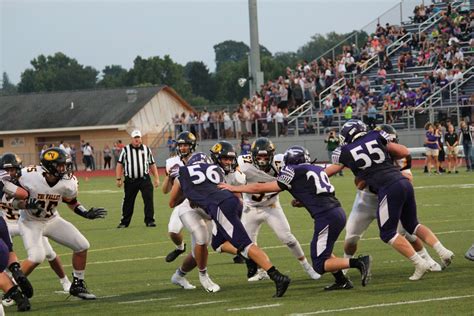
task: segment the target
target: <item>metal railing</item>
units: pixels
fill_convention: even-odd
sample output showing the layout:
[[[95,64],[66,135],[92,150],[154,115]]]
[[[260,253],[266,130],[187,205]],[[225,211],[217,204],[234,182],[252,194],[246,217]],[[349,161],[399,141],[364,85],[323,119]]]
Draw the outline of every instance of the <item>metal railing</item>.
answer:
[[[441,10],[440,11],[430,17],[425,21],[420,24],[418,28],[418,36],[420,36],[422,32],[423,32],[430,28],[441,20],[442,16],[441,17],[441,13],[445,11]],[[452,4],[452,9],[457,9],[462,5],[462,1],[458,3],[454,2]]]
[[[463,73],[463,78],[458,80],[454,80],[445,86],[439,89],[434,92],[423,102],[414,108],[414,110],[422,114],[426,109],[431,108],[435,105],[439,103],[443,104],[443,94],[449,93],[449,100],[452,101],[453,90],[456,94],[456,101],[458,98],[458,91],[460,86],[463,85],[474,78],[474,66],[472,66]]]
[[[158,134],[158,135],[153,141],[150,146],[151,147],[158,147],[163,141],[164,143],[165,138],[167,135],[171,135],[172,131],[171,130],[171,123],[169,122],[165,124],[165,125]]]
[[[299,106],[294,110],[290,113],[288,114],[287,119],[289,120],[289,124],[291,123],[299,117],[310,111],[312,113],[309,115],[313,115],[313,103],[310,101],[306,101],[306,102]],[[305,108],[306,106],[306,110]]]
[[[344,77],[337,81],[329,87],[322,91],[319,95],[319,102],[320,110],[322,109],[322,105],[326,99],[330,96],[331,92],[339,90],[346,86],[346,81]],[[387,57],[389,57],[401,47],[406,42],[408,43],[412,38],[412,33],[408,33],[403,36],[388,46],[387,47]],[[370,70],[376,64],[378,64],[378,56],[376,55],[366,61],[365,64],[367,65],[361,73],[363,74]],[[337,86],[341,83],[342,81],[342,86]]]

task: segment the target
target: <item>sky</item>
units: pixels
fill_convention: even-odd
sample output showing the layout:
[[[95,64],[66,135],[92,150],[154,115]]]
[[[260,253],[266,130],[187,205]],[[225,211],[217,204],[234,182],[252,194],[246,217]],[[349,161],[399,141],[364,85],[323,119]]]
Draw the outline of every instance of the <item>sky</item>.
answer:
[[[147,57],[170,55],[173,60],[183,65],[190,61],[203,61],[212,72],[215,68],[215,58],[213,46],[226,40],[241,41],[249,45],[248,0],[180,0],[168,1],[156,0],[126,1],[94,0],[0,0],[0,73],[6,72],[13,83],[18,83],[22,72],[31,67],[30,61],[42,54],[48,56],[60,51],[85,66],[91,66],[100,72],[108,65],[118,65],[130,70],[136,56]],[[374,19],[400,2],[395,0],[257,0],[259,40],[271,53],[295,51],[309,41],[315,33],[326,34],[332,31],[344,33],[363,28],[372,32],[375,27]],[[382,16],[382,22],[399,23],[401,8],[397,7]],[[421,0],[404,0],[402,7],[404,21]]]

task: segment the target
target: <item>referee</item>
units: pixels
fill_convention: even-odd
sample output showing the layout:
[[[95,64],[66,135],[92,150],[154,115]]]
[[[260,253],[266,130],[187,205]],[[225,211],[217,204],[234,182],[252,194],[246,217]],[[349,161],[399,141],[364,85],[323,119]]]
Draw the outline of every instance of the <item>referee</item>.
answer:
[[[123,148],[120,154],[116,168],[116,182],[118,187],[121,187],[124,181],[124,190],[125,194],[122,206],[122,217],[120,223],[116,228],[125,228],[129,226],[133,214],[135,199],[140,190],[144,201],[144,209],[145,217],[144,221],[147,227],[156,227],[154,216],[153,193],[153,187],[158,187],[160,184],[157,168],[151,151],[148,147],[142,144],[141,132],[135,129],[131,134],[132,142]],[[152,185],[150,177],[150,172],[153,176],[154,180]],[[123,174],[124,180],[121,179]]]

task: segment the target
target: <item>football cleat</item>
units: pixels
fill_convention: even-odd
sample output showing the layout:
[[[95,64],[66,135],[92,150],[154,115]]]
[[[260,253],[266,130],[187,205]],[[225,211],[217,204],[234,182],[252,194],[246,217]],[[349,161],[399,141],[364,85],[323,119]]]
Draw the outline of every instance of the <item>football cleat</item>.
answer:
[[[11,306],[15,304],[15,302],[12,298],[6,297],[5,298],[5,294],[2,298],[2,305],[6,307],[7,307]]]
[[[474,261],[474,244],[465,254],[465,258],[469,260]]]
[[[61,281],[60,279],[60,283],[62,287],[64,292],[69,293],[70,287],[71,287],[71,283],[67,277],[65,281]]]
[[[415,270],[412,276],[409,277],[409,280],[416,281],[421,279],[425,273],[429,271],[430,269],[430,265],[428,261],[424,260],[423,261],[423,262],[424,263],[415,265]]]
[[[70,295],[78,297],[85,300],[92,300],[96,299],[96,296],[88,291],[84,280],[79,279],[75,277],[74,278],[69,290]]]
[[[249,278],[248,279],[249,282],[254,282],[263,280],[267,280],[270,279],[270,278],[266,271],[262,269],[258,269],[257,273],[253,274],[255,275]]]
[[[174,261],[177,257],[186,251],[186,244],[184,244],[184,248],[182,250],[178,249],[177,248],[172,251],[166,256],[165,260],[166,262],[170,262]]]
[[[447,251],[443,253],[440,255],[441,261],[441,267],[444,269],[450,265],[454,257],[454,253],[452,251],[448,250]]]
[[[361,283],[364,288],[369,282],[371,278],[371,268],[372,258],[369,254],[365,256],[360,256],[358,257],[358,261],[362,263],[360,268],[358,268],[361,274]]]
[[[197,287],[193,285],[185,278],[186,277],[180,276],[176,271],[171,278],[171,282],[174,284],[179,286],[186,290],[196,289],[195,288]]]
[[[339,283],[335,282],[334,284],[324,287],[324,290],[328,291],[339,290],[349,290],[353,288],[353,286],[352,282],[348,279],[346,279],[344,283]]]
[[[286,291],[291,281],[291,280],[288,276],[281,274],[276,268],[273,272],[269,273],[268,273],[270,277],[274,282],[276,287],[276,291],[273,297],[282,297]]]
[[[3,297],[3,300],[10,300],[14,301],[17,305],[17,310],[21,312],[30,310],[31,306],[29,301],[27,297],[22,293],[17,285],[15,285],[7,291]]]
[[[425,259],[429,264],[430,266],[429,271],[434,272],[438,272],[442,271],[442,266],[440,264],[430,257],[426,259]]]
[[[252,259],[248,258],[249,259],[245,259],[245,260],[247,267],[247,278],[249,279],[254,276],[257,272],[258,271],[258,267],[257,265]]]
[[[24,295],[28,298],[31,298],[33,295],[33,288],[31,284],[27,278],[23,273],[18,262],[13,262],[9,267],[9,269],[11,273],[14,280],[21,290]]]
[[[212,281],[207,273],[203,275],[200,272],[199,274],[199,279],[201,284],[206,291],[212,293],[220,291],[220,286],[216,284]]]

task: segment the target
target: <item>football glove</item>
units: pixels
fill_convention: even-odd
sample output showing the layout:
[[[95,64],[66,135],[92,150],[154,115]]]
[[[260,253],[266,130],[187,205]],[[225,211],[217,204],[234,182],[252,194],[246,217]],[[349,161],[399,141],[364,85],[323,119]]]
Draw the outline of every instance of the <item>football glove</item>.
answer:
[[[35,209],[41,211],[41,212],[45,210],[44,209],[41,205],[42,203],[43,205],[45,204],[35,198],[34,198],[31,197],[26,200],[25,208],[28,209]]]
[[[107,214],[107,212],[104,208],[100,207],[93,207],[88,210],[88,211],[84,213],[84,217],[88,219],[94,219],[101,218],[105,218]]]

